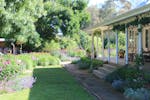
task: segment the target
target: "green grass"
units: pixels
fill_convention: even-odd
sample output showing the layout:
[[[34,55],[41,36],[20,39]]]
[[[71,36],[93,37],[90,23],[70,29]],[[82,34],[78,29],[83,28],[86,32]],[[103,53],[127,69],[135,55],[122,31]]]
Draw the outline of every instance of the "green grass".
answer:
[[[37,81],[34,85],[33,88],[29,89],[28,89],[14,93],[8,94],[0,95],[0,100],[94,100],[94,97],[92,96],[82,88],[82,87],[66,70],[59,66],[55,66],[55,67],[42,68],[38,68],[33,70],[33,74],[36,78],[37,76]]]

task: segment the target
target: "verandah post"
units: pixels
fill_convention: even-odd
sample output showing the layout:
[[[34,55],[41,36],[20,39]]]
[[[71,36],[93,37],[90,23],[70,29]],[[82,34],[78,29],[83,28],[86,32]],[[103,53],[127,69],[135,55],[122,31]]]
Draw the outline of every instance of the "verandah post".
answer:
[[[102,37],[102,57],[104,61],[104,55],[105,57],[104,52],[104,34],[102,29],[102,35],[101,33]]]
[[[108,62],[110,62],[110,32],[107,32],[107,36],[108,44]]]
[[[116,64],[118,64],[118,31],[117,30],[115,31],[116,37]]]
[[[96,34],[97,42],[96,46],[97,44],[96,55],[97,59],[99,55],[99,48],[98,44],[99,40],[98,42],[99,38],[98,35],[100,34]]]
[[[125,64],[128,65],[129,64],[128,57],[128,28],[126,24],[125,23],[125,28],[126,40],[126,52],[125,50],[126,55],[125,60]]]
[[[142,28],[141,24],[138,24],[138,54],[141,54],[142,52]]]
[[[92,52],[91,55],[91,59],[94,59],[94,33],[92,33],[92,43],[91,47],[92,51],[91,49]]]

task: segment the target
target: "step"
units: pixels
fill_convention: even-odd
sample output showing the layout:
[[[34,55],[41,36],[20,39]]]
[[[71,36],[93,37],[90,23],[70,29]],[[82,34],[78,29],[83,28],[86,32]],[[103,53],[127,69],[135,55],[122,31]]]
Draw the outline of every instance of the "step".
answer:
[[[109,69],[114,70],[119,67],[108,64],[104,64],[103,67]]]
[[[93,70],[93,74],[97,77],[103,79],[105,78],[106,74],[102,72],[101,72],[98,70]]]
[[[103,67],[99,67],[98,70],[94,70],[93,73],[96,77],[103,79],[106,77],[104,76],[106,76],[114,71],[114,70],[118,68],[119,67],[107,64],[104,64]]]
[[[108,68],[103,67],[99,67],[98,70],[101,71],[108,73],[110,73],[114,71],[114,68],[113,70]]]

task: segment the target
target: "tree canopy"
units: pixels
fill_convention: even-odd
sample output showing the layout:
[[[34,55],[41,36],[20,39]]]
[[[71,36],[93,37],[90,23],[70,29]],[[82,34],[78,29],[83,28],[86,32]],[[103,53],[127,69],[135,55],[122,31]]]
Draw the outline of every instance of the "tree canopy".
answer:
[[[89,22],[89,16],[85,9],[87,5],[87,0],[54,0],[5,0],[0,0],[0,25],[1,23],[0,30],[0,37],[4,37],[4,38],[12,40],[15,44],[22,44],[30,46],[38,47],[41,45],[41,41],[49,40],[54,39],[57,34],[59,29],[63,34],[64,35],[68,35],[77,34],[80,30],[82,28]]]
[[[1,4],[4,6],[1,6],[0,11],[0,25],[1,23],[0,30],[0,35],[1,37],[5,37],[6,39],[10,39],[17,44],[21,44],[28,43],[34,44],[34,46],[39,46],[40,44],[38,40],[40,39],[39,35],[36,31],[36,29],[34,23],[35,22],[43,15],[44,11],[44,5],[42,4],[42,0],[1,0]],[[35,43],[32,43],[33,42]]]
[[[103,3],[105,4],[99,5],[98,7],[95,5],[91,5],[93,6],[88,7],[87,11],[90,13],[91,17],[91,23],[89,25],[90,27],[95,26],[95,25],[100,23],[107,19],[109,19],[125,12],[129,11],[131,8],[132,7],[131,2],[130,2],[127,0],[107,0]]]

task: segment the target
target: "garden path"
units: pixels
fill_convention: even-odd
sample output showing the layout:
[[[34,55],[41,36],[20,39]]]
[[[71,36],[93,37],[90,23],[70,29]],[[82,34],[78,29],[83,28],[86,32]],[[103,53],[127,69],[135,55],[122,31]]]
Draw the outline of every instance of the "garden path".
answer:
[[[97,97],[97,100],[127,100],[123,95],[112,88],[110,84],[101,79],[99,79],[97,78],[86,70],[78,70],[78,69],[77,65],[73,64],[66,63],[68,64],[64,64],[64,68],[74,76],[83,86],[88,92]]]

